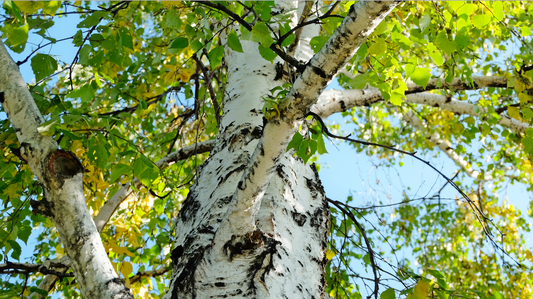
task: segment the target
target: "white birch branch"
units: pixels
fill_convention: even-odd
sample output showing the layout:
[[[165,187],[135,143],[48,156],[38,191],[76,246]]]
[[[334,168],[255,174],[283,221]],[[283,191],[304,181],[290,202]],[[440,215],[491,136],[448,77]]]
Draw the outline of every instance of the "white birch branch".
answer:
[[[142,187],[140,182],[136,177],[132,182],[124,185],[107,201],[94,218],[94,221],[99,232],[101,232],[110,219],[114,212],[121,203],[132,193],[131,184],[132,184],[138,188]],[[204,153],[212,150],[215,144],[215,140],[209,140],[207,141],[201,142],[183,148],[173,152],[157,161],[155,165],[161,168],[167,167],[178,161],[186,159],[194,155]],[[38,288],[49,292],[58,279],[58,276],[48,273],[38,286]],[[68,257],[65,257],[51,262],[63,264],[68,266],[69,262]],[[29,298],[43,299],[43,297],[37,293],[32,293]],[[132,279],[129,283],[133,283]],[[69,268],[64,268],[63,271]],[[149,276],[148,274],[143,276]]]
[[[44,136],[39,133],[38,127],[44,120],[23,79],[18,68],[5,48],[4,44],[0,40],[0,101],[16,133],[21,146],[21,154],[37,177],[42,186],[44,195],[40,201],[33,202],[32,207],[34,211],[43,214],[51,219],[58,231],[63,245],[67,254],[71,259],[71,264],[82,295],[86,298],[134,298],[115,271],[106,253],[100,237],[88,210],[84,194],[83,181],[83,167],[75,155],[67,151],[59,150],[57,144],[53,138]]]
[[[263,130],[263,135],[252,156],[239,183],[228,212],[227,225],[231,225],[228,230],[250,235],[255,229],[256,215],[265,191],[275,170],[278,160],[285,150],[288,143],[298,127],[299,123],[315,102],[320,94],[331,80],[352,56],[358,48],[397,4],[396,2],[366,2],[362,1],[353,5],[344,20],[321,50],[308,62],[303,72],[296,80],[286,99],[279,105],[280,115],[268,121]]]
[[[382,94],[378,91],[354,90],[328,90],[323,92],[317,104],[313,107],[312,111],[324,118],[329,116],[334,113],[345,111],[353,107],[362,106],[368,106],[372,104],[383,100]],[[407,93],[405,102],[408,103],[426,105],[441,108],[457,114],[464,114],[477,117],[487,112],[486,108],[477,106],[466,102],[448,98],[442,95],[425,92],[408,94]],[[530,127],[529,125],[507,116],[501,112],[500,117],[499,124],[506,126],[516,132],[524,133],[526,129]],[[487,80],[479,80],[482,82],[487,82]]]
[[[408,112],[404,114],[404,119],[415,128],[422,134],[432,143],[436,146],[448,156],[457,165],[463,169],[467,175],[475,179],[479,179],[480,172],[474,169],[468,165],[469,163],[456,153],[452,147],[450,142],[446,140],[441,138],[437,132],[429,136],[429,134],[421,120],[412,111],[408,111]],[[485,174],[484,178],[481,179],[486,181],[494,179],[490,174]]]

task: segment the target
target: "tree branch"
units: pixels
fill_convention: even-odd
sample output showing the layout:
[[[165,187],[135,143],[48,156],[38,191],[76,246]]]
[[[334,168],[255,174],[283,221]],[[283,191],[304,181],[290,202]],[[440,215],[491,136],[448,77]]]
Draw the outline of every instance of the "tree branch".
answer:
[[[137,274],[130,278],[130,284],[132,284],[138,282],[144,277],[155,277],[163,275],[169,272],[170,270],[171,269],[163,268],[158,268],[160,269],[146,271],[138,272]]]
[[[58,263],[51,261],[47,263],[40,264],[20,263],[15,263],[7,261],[9,262],[0,265],[0,274],[27,274],[36,273],[49,274],[54,275],[58,277],[74,277],[74,273],[63,273],[50,268],[57,268],[64,269],[68,268],[68,266]]]
[[[374,90],[328,90],[323,92],[318,101],[311,111],[324,118],[329,116],[334,113],[345,111],[354,107],[363,106],[369,106],[380,101],[384,101],[380,91]],[[415,93],[407,94],[404,102],[408,103],[426,105],[441,108],[457,114],[463,114],[477,116],[487,112],[486,108],[437,94],[423,92],[421,93]],[[522,133],[531,126],[518,120],[508,117],[504,113],[500,113],[500,119],[498,123],[512,129],[513,131]]]
[[[446,140],[442,139],[437,132],[428,137],[428,133],[425,127],[421,121],[412,111],[408,111],[408,112],[404,114],[404,119],[421,133],[422,135],[427,136],[428,141],[434,144],[441,150],[452,160],[460,167],[464,170],[467,175],[475,179],[479,179],[480,172],[468,166],[468,162],[456,153],[451,146],[451,143]],[[486,174],[481,180],[492,180],[494,179],[490,174]]]
[[[319,53],[315,54],[306,67],[304,71],[296,80],[284,101],[279,106],[279,115],[268,120],[263,129],[263,134],[252,155],[233,195],[232,205],[228,208],[228,216],[225,222],[221,224],[221,230],[242,234],[252,234],[255,230],[256,214],[258,210],[263,196],[275,171],[275,167],[280,157],[285,151],[287,145],[310,108],[316,101],[323,90],[339,69],[346,63],[377,26],[398,3],[392,2],[363,2],[356,3],[352,6],[348,15]],[[214,237],[216,243],[219,234]]]

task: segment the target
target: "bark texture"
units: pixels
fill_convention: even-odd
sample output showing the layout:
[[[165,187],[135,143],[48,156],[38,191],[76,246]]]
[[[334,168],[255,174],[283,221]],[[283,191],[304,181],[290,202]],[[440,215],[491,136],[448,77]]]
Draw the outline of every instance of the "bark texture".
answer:
[[[68,255],[79,287],[84,298],[134,298],[131,294],[113,268],[108,258],[98,232],[86,205],[83,186],[83,168],[80,162],[73,153],[59,149],[55,139],[40,134],[37,127],[45,122],[21,75],[17,65],[12,60],[2,42],[0,42],[0,101],[16,133],[21,146],[21,154],[37,177],[43,189],[44,195],[42,200],[32,202],[32,207],[35,213],[40,213],[50,218],[58,230],[61,240]]]
[[[267,62],[259,54],[256,42],[241,41],[245,53],[238,53],[226,48],[226,59],[228,67],[228,83],[219,135],[210,157],[200,171],[199,176],[180,212],[176,227],[176,245],[172,252],[173,274],[170,289],[164,298],[323,298],[325,285],[324,271],[327,260],[325,255],[329,218],[329,210],[316,170],[285,151],[288,143],[301,123],[302,119],[329,82],[396,4],[392,2],[360,2],[353,6],[348,16],[330,40],[318,54],[312,56],[308,43],[316,27],[301,31],[298,57],[304,59],[312,57],[296,80],[288,96],[280,106],[280,114],[264,122],[262,113],[263,99],[273,87],[283,85],[277,74],[275,64],[283,61]],[[281,10],[307,11],[302,7],[298,10],[287,1],[277,6]]]

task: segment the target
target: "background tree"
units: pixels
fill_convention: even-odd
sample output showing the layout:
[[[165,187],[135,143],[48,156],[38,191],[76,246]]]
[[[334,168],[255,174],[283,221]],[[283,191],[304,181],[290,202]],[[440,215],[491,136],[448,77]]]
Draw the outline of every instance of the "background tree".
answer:
[[[123,2],[110,3],[4,2],[2,40],[16,58],[14,62],[4,46],[0,50],[0,102],[5,115],[1,121],[0,195],[3,202],[1,249],[2,297],[42,296],[61,291],[65,297],[108,298],[182,298],[233,297],[276,298],[367,297],[382,298],[409,297],[530,298],[533,278],[529,272],[533,257],[522,236],[531,226],[516,208],[498,199],[500,189],[510,182],[531,185],[531,156],[533,145],[531,98],[531,11],[524,3],[320,2]],[[414,159],[427,166],[425,153],[440,152],[457,166],[454,174],[443,174],[445,184],[421,199],[408,189],[402,199],[366,207],[351,198],[344,202],[325,197],[313,155],[325,153],[325,138],[335,138],[322,120],[338,112],[357,126],[349,138],[357,150],[382,159],[385,166],[402,165],[405,159]],[[31,263],[17,262],[33,228],[40,228]],[[47,46],[71,42],[77,50],[73,61],[63,61]],[[65,17],[76,18],[73,36],[51,36],[50,31]],[[410,265],[409,259],[395,260],[395,251],[411,248],[419,265]],[[30,65],[37,82],[25,83],[18,69]],[[452,201],[440,195],[445,186],[457,188]],[[29,45],[28,36],[42,37],[38,45]],[[341,88],[323,91],[332,80]],[[519,53],[509,52],[506,47],[519,47]],[[31,47],[31,54],[16,55]]]

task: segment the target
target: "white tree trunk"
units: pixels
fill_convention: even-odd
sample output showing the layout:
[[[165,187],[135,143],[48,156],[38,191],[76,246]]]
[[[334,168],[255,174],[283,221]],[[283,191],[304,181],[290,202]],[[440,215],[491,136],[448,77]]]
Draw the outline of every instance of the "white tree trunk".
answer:
[[[73,270],[82,295],[86,298],[134,298],[131,294],[113,268],[111,263],[107,256],[99,234],[86,205],[83,186],[83,168],[76,156],[72,153],[58,149],[58,145],[53,138],[41,135],[38,131],[38,126],[42,124],[44,120],[29,91],[23,79],[17,66],[9,55],[3,43],[0,40],[0,103],[3,107],[16,133],[21,146],[21,154],[37,177],[43,189],[44,195],[42,200],[31,203],[35,212],[43,214],[52,220],[59,233],[61,241],[70,259]]]
[[[203,166],[178,216],[175,247],[172,252],[173,274],[169,291],[164,298],[324,298],[324,271],[327,261],[325,253],[329,219],[329,209],[316,170],[285,151],[287,144],[311,106],[328,83],[379,23],[396,5],[392,2],[361,2],[354,6],[338,30],[320,52],[312,57],[294,84],[287,98],[280,106],[280,114],[263,125],[262,115],[263,97],[269,94],[269,90],[283,83],[274,81],[276,74],[275,65],[264,60],[258,52],[256,43],[242,41],[244,53],[238,53],[226,48],[226,59],[228,67],[228,82],[219,136],[210,157]],[[298,57],[309,57],[308,32],[303,31]]]

